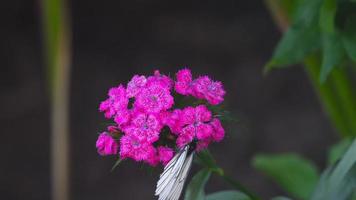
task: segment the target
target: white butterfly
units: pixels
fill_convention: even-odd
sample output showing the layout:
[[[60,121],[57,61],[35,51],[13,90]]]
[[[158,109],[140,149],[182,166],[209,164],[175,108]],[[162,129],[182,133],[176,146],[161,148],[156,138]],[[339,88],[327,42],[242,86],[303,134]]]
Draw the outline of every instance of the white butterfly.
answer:
[[[159,200],[178,200],[180,196],[186,179],[193,160],[194,152],[194,147],[187,145],[177,153],[165,167],[163,172],[160,176],[160,178],[157,184],[155,195],[159,196]]]

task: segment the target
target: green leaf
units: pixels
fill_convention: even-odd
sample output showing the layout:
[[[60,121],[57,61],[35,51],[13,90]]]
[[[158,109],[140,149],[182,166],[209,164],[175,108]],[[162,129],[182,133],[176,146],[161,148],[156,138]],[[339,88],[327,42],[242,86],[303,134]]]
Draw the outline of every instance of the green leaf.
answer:
[[[335,199],[342,200],[346,200],[351,198],[353,194],[353,190],[355,189],[356,185],[356,140],[354,140],[351,145],[343,156],[341,160],[337,164],[330,167],[324,172],[320,179],[315,191],[314,192],[311,200],[331,200]]]
[[[319,25],[322,31],[325,32],[330,33],[334,33],[335,31],[335,17],[337,9],[337,0],[323,0],[322,6],[321,6],[320,10],[319,21]]]
[[[112,168],[111,167],[111,171],[112,173],[121,162],[123,160],[120,158],[118,158]]]
[[[319,10],[322,0],[303,0],[298,7],[295,14],[293,23],[278,44],[271,59],[268,63],[265,69],[265,72],[277,67],[283,67],[300,62],[310,53],[317,49],[320,45],[318,19]]]
[[[187,200],[204,200],[205,196],[204,189],[207,182],[211,174],[211,172],[210,170],[205,168],[200,171],[194,176],[189,184],[188,184],[184,199]]]
[[[331,33],[324,32],[322,36],[322,46],[323,48],[322,53],[323,51],[322,60],[322,65],[319,78],[321,83],[324,83],[330,73],[334,67],[335,67],[341,63],[343,59],[345,54],[344,51],[342,40],[340,36],[337,32]]]
[[[346,51],[346,52],[352,61],[356,62],[356,16],[350,16],[346,21],[344,29],[342,33],[343,37],[343,44]]]
[[[330,182],[332,186],[340,185],[340,184],[345,177],[346,179],[346,174],[349,173],[349,172],[355,164],[356,162],[356,141],[355,139],[352,143],[352,144],[343,156],[341,160],[333,172],[330,176]]]
[[[335,166],[331,166],[324,170],[324,171],[320,177],[319,181],[313,193],[311,200],[319,200],[323,199],[323,198],[326,193],[326,187],[328,180],[329,177],[334,167]]]
[[[234,191],[230,190],[232,191],[222,191],[207,195],[205,199],[206,200],[251,200],[248,196],[243,193],[242,193],[238,191]]]
[[[330,165],[335,163],[336,161],[340,159],[350,145],[352,141],[350,138],[345,138],[338,143],[330,147],[328,154],[328,162]]]
[[[261,154],[254,157],[253,164],[254,167],[262,172],[275,181],[288,192],[295,197],[299,199],[307,199],[311,194],[317,182],[318,178],[318,173],[316,168],[313,163],[303,158],[296,154],[290,153],[286,154],[274,155]]]
[[[302,28],[295,26],[291,26],[288,30],[284,35],[280,42],[278,44],[272,58],[267,65],[265,69],[267,72],[272,69],[278,67],[284,67],[293,64],[295,64],[302,61],[306,55],[310,53],[317,48],[320,44],[319,38],[319,34],[317,26],[314,26],[306,28]]]
[[[337,0],[323,0],[321,8],[320,7],[319,24],[322,35],[322,65],[319,78],[320,83],[324,83],[330,73],[334,67],[341,63],[341,62],[344,57],[344,50],[342,41],[341,36],[335,29],[335,19],[337,8]]]

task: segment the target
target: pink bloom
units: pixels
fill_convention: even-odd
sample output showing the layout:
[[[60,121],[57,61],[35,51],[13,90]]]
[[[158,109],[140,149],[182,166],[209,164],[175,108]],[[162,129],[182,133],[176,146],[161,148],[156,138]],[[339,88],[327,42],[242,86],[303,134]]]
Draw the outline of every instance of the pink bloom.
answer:
[[[157,156],[157,151],[155,148],[154,150],[150,152],[150,153],[146,159],[144,161],[150,165],[150,166],[154,166],[153,167],[158,165],[159,161],[160,161],[158,155]]]
[[[211,125],[209,124],[202,123],[197,125],[196,126],[196,138],[200,140],[204,140],[208,139],[212,136],[213,132],[213,129]]]
[[[99,108],[99,110],[100,112],[104,112],[104,116],[107,118],[110,118],[116,114],[116,112],[113,106],[112,105],[112,100],[108,99],[106,100],[101,102]]]
[[[130,119],[131,115],[129,110],[127,109],[121,109],[117,111],[115,117],[114,116],[114,121],[118,124],[121,129],[122,125],[124,125],[128,123]]]
[[[171,96],[170,91],[165,89],[162,85],[158,84],[154,85],[151,85],[144,88],[141,91],[136,97],[136,102],[135,100],[134,106],[142,109],[146,111],[146,112],[155,113],[166,110],[170,108],[171,108],[174,103],[173,97]]]
[[[160,74],[159,70],[155,70],[154,73],[154,75],[147,78],[147,86],[158,85],[159,85],[168,90],[170,90],[171,89],[173,84],[173,80],[169,77],[165,75],[161,74]]]
[[[179,71],[178,71],[176,75],[177,79],[176,83],[175,84],[175,89],[177,93],[184,95],[192,95],[193,93],[192,87],[193,85],[192,75],[190,70],[188,69],[183,69]]]
[[[200,105],[196,107],[187,107],[183,109],[182,122],[184,125],[191,124],[197,124],[210,121],[212,116],[211,111],[204,105]]]
[[[170,148],[161,146],[159,147],[158,148],[158,152],[159,162],[160,160],[163,164],[164,165],[168,164],[168,162],[172,159],[173,155],[173,150]]]
[[[221,124],[220,120],[216,118],[215,118],[211,121],[210,125],[211,124],[214,130],[212,135],[212,139],[217,142],[221,141],[224,137],[225,133],[223,126]]]
[[[172,133],[177,134],[181,132],[182,128],[182,110],[178,109],[176,109],[171,112],[167,113],[167,115],[164,121],[164,124],[168,126],[172,132]]]
[[[109,135],[105,132],[104,132],[100,134],[96,142],[96,147],[99,154],[103,156],[108,155],[118,154],[117,153],[118,149],[118,145],[116,141]]]
[[[209,139],[211,136],[213,132],[212,126],[208,123],[211,119],[211,112],[207,109],[205,105],[200,105],[194,108],[192,107],[188,107],[182,110],[183,113],[181,117],[181,125],[183,126],[182,130],[177,139],[177,144],[180,148],[189,143],[194,139],[192,138],[197,138],[198,140],[202,140]]]
[[[210,104],[215,105],[219,104],[220,103],[224,100],[225,91],[221,82],[217,81],[213,81],[207,76],[203,76],[196,79],[194,85],[194,91],[193,96],[200,99],[206,99]]]
[[[191,125],[184,127],[178,137],[176,141],[177,146],[180,148],[181,148],[193,141],[193,140],[195,136],[195,127]]]
[[[97,150],[100,155],[111,155],[119,152],[121,159],[130,158],[136,161],[142,161],[152,166],[156,166],[160,163],[167,165],[175,153],[173,149],[165,146],[161,142],[170,141],[175,141],[177,147],[182,148],[186,145],[193,142],[197,144],[196,151],[204,150],[213,141],[217,142],[223,140],[225,132],[218,118],[212,118],[212,112],[204,105],[200,105],[195,107],[189,106],[182,109],[172,109],[174,101],[171,91],[173,85],[176,92],[183,95],[190,95],[199,99],[206,99],[210,104],[215,105],[221,103],[224,99],[225,92],[222,83],[217,81],[213,81],[207,76],[202,76],[194,80],[190,69],[182,69],[176,73],[176,83],[168,76],[161,74],[157,69],[152,76],[147,77],[140,75],[134,75],[128,83],[126,88],[122,85],[111,88],[108,93],[108,98],[100,103],[99,110],[104,113],[105,117],[113,119],[116,123],[115,126],[109,126],[106,132],[101,133],[96,143]],[[164,125],[169,127],[170,133],[164,135],[160,139],[160,133]],[[133,104],[129,106],[129,101],[133,100]],[[116,141],[115,138],[120,138],[120,141]]]
[[[143,76],[135,75],[128,84],[127,87],[127,95],[129,98],[134,97],[137,95],[146,84],[147,81],[145,76]]]
[[[159,138],[159,134],[162,127],[162,126],[157,116],[153,114],[149,114],[137,111],[133,114],[131,124],[124,128],[124,130],[127,134],[134,135],[138,137],[142,140],[146,140],[147,142],[152,143],[158,140]]]
[[[127,158],[131,158],[135,160],[136,161],[140,161],[148,159],[150,155],[154,154],[155,149],[154,148],[151,144],[141,139],[135,135],[126,135],[120,138],[120,157],[123,159]]]
[[[104,101],[100,103],[99,109],[100,111],[105,113],[105,117],[107,118],[111,118],[115,115],[115,121],[120,125],[127,122],[128,120],[129,115],[127,113],[128,99],[126,96],[126,90],[124,86],[120,84],[118,87],[111,88],[108,93],[109,98]]]
[[[168,90],[170,90],[172,88],[173,84],[173,80],[167,76],[162,74],[157,70],[155,70],[153,76],[149,76],[147,79],[147,86],[155,85],[159,85]]]

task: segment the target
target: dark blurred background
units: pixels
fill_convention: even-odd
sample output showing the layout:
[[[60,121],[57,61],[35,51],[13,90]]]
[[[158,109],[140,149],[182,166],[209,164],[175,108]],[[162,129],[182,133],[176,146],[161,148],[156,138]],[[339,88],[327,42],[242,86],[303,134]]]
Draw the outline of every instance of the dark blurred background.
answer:
[[[107,89],[122,82],[127,82],[135,73],[150,74],[155,68],[164,73],[174,74],[178,69],[186,66],[190,67],[195,75],[207,74],[218,80],[222,80],[227,91],[226,100],[226,108],[233,112],[241,121],[228,127],[226,139],[221,143],[212,145],[210,149],[219,164],[226,172],[266,199],[279,194],[285,194],[282,190],[251,167],[251,158],[258,152],[297,152],[315,161],[322,168],[325,164],[325,149],[336,137],[302,68],[296,66],[285,70],[276,70],[266,76],[262,74],[263,67],[271,55],[275,45],[281,35],[269,15],[262,1],[163,1],[158,0],[150,1],[135,0],[129,1],[85,1],[78,0],[70,2],[72,19],[73,43],[73,52],[70,96],[70,162],[70,187],[72,199],[154,199],[153,194],[160,169],[150,174],[138,163],[124,162],[115,172],[109,173],[115,157],[101,157],[96,153],[95,144],[98,132],[104,129],[106,121],[98,109],[99,102],[106,98]],[[0,142],[1,157],[0,174],[0,189],[1,199],[11,200],[20,199],[34,200],[41,199],[50,199],[50,132],[50,110],[43,55],[40,12],[38,1],[14,0],[2,2],[0,44],[0,60],[1,64],[0,79],[0,120],[2,135]],[[207,193],[231,188],[214,176],[208,184]],[[197,170],[195,165],[192,174]]]

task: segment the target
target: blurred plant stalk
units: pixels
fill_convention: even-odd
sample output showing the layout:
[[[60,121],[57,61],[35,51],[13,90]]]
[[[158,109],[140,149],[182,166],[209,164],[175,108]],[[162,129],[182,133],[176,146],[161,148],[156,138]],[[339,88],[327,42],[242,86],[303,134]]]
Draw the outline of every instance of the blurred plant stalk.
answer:
[[[316,53],[304,59],[305,69],[317,93],[325,111],[342,137],[356,137],[356,118],[355,114],[356,108],[356,95],[353,90],[353,82],[347,69],[340,67],[335,69],[331,72],[329,78],[324,83],[320,83],[319,78],[321,67],[321,56]],[[284,32],[288,29],[291,19],[291,11],[294,7],[292,1],[280,0],[265,0],[265,3],[271,14],[276,24],[281,31]]]
[[[50,95],[51,107],[51,134],[50,138],[51,148],[51,192],[53,200],[69,200],[69,128],[68,124],[69,120],[69,96],[71,53],[71,34],[69,21],[68,8],[66,2],[63,0],[41,0],[40,3],[42,14],[44,52],[47,70],[48,87]]]

